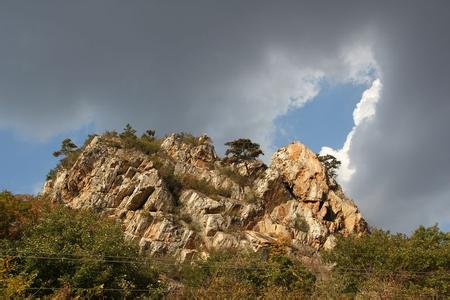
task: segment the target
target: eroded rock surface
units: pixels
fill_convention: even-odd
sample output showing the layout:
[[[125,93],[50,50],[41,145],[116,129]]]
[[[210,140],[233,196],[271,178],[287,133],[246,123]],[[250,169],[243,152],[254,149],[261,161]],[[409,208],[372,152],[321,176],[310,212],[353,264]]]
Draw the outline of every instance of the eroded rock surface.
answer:
[[[148,155],[134,149],[127,149],[120,145],[120,138],[112,141],[104,137],[95,137],[84,149],[72,169],[58,172],[56,178],[47,182],[42,192],[54,200],[76,209],[86,208],[93,209],[122,222],[126,236],[138,242],[141,248],[154,255],[171,255],[182,259],[206,254],[213,249],[234,248],[260,249],[274,243],[281,243],[292,250],[307,248],[318,250],[323,247],[330,248],[334,246],[336,236],[362,233],[367,230],[367,225],[355,204],[345,196],[339,186],[328,186],[326,171],[314,152],[297,141],[280,149],[273,155],[269,168],[259,161],[254,161],[243,168],[240,164],[229,165],[219,159],[209,138],[204,136],[189,141],[181,134],[173,134],[162,140],[159,153]],[[244,183],[238,179],[243,176],[248,176]],[[178,191],[174,187],[174,181],[178,180]]]

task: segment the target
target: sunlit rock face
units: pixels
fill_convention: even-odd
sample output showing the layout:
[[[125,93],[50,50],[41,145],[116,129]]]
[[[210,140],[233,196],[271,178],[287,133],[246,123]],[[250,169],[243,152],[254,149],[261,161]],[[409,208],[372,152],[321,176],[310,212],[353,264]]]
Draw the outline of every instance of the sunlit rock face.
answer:
[[[312,253],[322,248],[333,248],[336,236],[362,233],[367,231],[367,225],[355,204],[346,197],[338,185],[329,186],[325,169],[315,153],[299,142],[295,142],[274,152],[270,167],[257,160],[232,164],[226,163],[217,156],[210,138],[202,136],[194,140],[185,138],[184,134],[172,134],[163,139],[158,153],[148,155],[136,149],[124,147],[118,137],[95,137],[83,150],[76,162],[70,170],[59,171],[54,179],[46,182],[42,192],[52,199],[75,209],[91,209],[122,222],[126,237],[138,242],[142,250],[158,256],[169,255],[183,260],[197,255],[204,256],[214,249],[239,248],[257,251],[272,244],[283,244],[291,253],[308,249]],[[174,188],[174,179],[178,185]]]

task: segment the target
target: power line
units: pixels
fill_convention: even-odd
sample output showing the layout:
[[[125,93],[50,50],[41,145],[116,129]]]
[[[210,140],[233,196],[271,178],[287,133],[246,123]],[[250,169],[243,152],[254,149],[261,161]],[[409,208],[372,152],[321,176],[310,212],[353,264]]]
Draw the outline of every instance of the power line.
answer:
[[[132,264],[146,262],[156,262],[163,265],[175,266],[188,265],[194,261],[178,263],[174,260],[168,260],[170,259],[163,260],[160,258],[135,258],[129,259],[124,256],[123,259],[113,259],[97,258],[89,256],[78,256],[73,255],[69,256],[49,256],[27,255],[11,255],[7,258],[19,258],[44,260],[76,261],[92,261],[96,262]],[[331,273],[346,274],[375,275],[374,274],[382,275],[395,274],[400,277],[426,276],[427,275],[439,274],[442,272],[436,271],[407,271],[403,270],[389,271],[384,271],[350,268],[339,268],[331,271]],[[253,266],[247,267],[243,266],[239,266],[235,264],[222,262],[215,262],[201,265],[201,260],[200,262],[200,266],[206,268],[232,269],[241,270],[265,270],[268,266]],[[112,258],[122,258],[119,256],[109,256]],[[450,272],[443,277],[450,277]]]

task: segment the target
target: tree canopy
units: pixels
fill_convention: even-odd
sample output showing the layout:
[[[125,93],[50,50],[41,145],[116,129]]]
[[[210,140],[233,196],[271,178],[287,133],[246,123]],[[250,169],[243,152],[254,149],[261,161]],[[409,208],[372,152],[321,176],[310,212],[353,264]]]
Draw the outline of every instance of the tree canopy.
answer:
[[[317,156],[319,160],[325,167],[327,174],[328,179],[332,179],[333,180],[335,179],[337,174],[336,173],[337,169],[340,167],[341,163],[340,161],[336,159],[337,158],[329,154],[322,156],[321,155],[317,155]]]
[[[264,154],[262,150],[260,149],[260,145],[251,141],[250,139],[245,139],[241,138],[236,140],[225,143],[228,148],[225,153],[229,161],[235,162],[251,160],[255,159],[259,156]]]
[[[74,152],[78,150],[78,148],[76,144],[72,142],[73,141],[69,138],[67,138],[62,141],[62,142],[60,150],[53,152],[53,156],[57,157],[62,156],[67,157],[73,153]]]

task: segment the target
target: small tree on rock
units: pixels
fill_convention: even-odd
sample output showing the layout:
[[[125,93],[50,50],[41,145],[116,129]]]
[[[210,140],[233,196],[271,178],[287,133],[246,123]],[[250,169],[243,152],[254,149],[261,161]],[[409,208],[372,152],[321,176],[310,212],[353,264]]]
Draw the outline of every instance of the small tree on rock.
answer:
[[[123,142],[124,146],[127,148],[133,148],[136,144],[138,139],[136,135],[136,131],[130,124],[126,124],[122,132],[119,136]]]
[[[136,139],[136,131],[128,122],[124,128],[122,133],[120,135],[121,138],[126,139]]]
[[[336,173],[337,169],[340,167],[341,163],[340,161],[336,159],[337,158],[329,154],[325,155],[322,156],[318,154],[317,156],[319,160],[324,166],[326,170],[327,180],[330,185],[330,183],[334,185],[335,185]]]
[[[67,138],[62,141],[60,150],[53,152],[53,157],[58,157],[62,156],[62,159],[61,159],[57,168],[62,167],[67,170],[71,168],[74,164],[78,157],[81,152],[81,151],[77,146],[75,143],[73,143],[71,139]],[[56,170],[52,171],[55,173],[49,176],[52,177],[56,174]]]
[[[148,135],[146,136],[150,137],[154,138],[156,133],[156,131],[152,129],[148,129],[150,130],[146,130],[145,135]]]
[[[63,140],[60,150],[53,152],[53,156],[55,157],[59,157],[62,156],[67,157],[72,153],[77,151],[78,149],[77,145],[73,143],[71,139],[69,138],[67,138]]]
[[[263,151],[260,148],[260,144],[254,143],[249,139],[243,139],[241,138],[224,144],[229,147],[228,148],[225,153],[226,157],[227,156],[225,160],[229,162],[235,163],[243,162],[248,175],[249,171],[247,162],[257,159],[259,155],[264,155]]]

